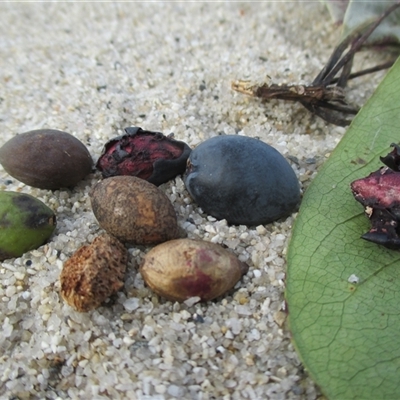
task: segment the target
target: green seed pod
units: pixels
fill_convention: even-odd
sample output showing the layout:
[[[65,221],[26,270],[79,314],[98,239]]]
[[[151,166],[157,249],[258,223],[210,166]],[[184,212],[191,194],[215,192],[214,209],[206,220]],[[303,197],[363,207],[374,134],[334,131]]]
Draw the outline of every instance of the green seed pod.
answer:
[[[10,258],[18,257],[30,250],[37,248],[46,242],[53,232],[56,225],[56,218],[54,212],[41,201],[30,195],[16,192],[6,191],[0,191],[0,261]]]

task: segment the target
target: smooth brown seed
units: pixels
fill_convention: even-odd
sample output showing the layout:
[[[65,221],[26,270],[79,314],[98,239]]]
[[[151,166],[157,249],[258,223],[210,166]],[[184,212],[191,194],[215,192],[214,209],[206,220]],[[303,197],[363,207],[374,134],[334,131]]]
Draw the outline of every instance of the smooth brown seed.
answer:
[[[67,187],[71,187],[75,185],[91,172],[93,163],[92,159],[85,145],[80,141],[69,133],[52,129],[41,129],[24,133],[17,135],[4,144],[0,149],[0,162],[5,170],[16,179],[30,186],[45,189],[49,189],[53,190]]]

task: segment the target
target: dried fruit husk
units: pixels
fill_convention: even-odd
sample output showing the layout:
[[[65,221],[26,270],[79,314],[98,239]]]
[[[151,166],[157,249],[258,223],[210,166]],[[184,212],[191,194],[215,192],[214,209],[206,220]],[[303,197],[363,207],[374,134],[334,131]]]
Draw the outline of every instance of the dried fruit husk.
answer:
[[[351,188],[356,200],[360,202],[365,208],[365,213],[370,220],[372,226],[370,230],[362,236],[363,239],[380,244],[389,248],[400,248],[400,231],[399,227],[400,217],[400,172],[393,171],[385,166],[379,170],[372,173],[367,177],[355,181],[351,183]]]
[[[221,246],[210,242],[188,239],[178,239],[163,243],[155,247],[147,253],[140,268],[141,275],[149,287],[157,294],[170,300],[182,302],[192,297],[200,297],[201,301],[207,301],[219,297],[234,287],[235,285],[248,270],[248,265],[240,260],[232,253]]]
[[[7,191],[0,191],[0,261],[10,258],[18,257],[30,250],[37,248],[46,242],[52,234],[56,226],[56,218],[54,212],[41,201],[30,195],[22,193]]]
[[[41,129],[24,133],[17,135],[4,144],[0,149],[0,162],[5,170],[12,176],[18,180],[30,186],[45,189],[55,190],[66,187],[72,187],[75,185],[91,172],[93,163],[92,159],[85,145],[80,141],[69,133],[52,129]]]
[[[351,183],[351,189],[356,200],[360,202],[364,207],[366,216],[370,219],[371,225],[371,229],[361,237],[364,239],[393,249],[400,249],[400,174],[399,169],[400,163],[399,146],[392,144],[395,149],[385,157],[381,157],[381,161],[387,165],[372,173],[367,177],[356,180]]]
[[[112,139],[105,144],[103,151],[96,164],[96,168],[101,172],[104,178],[121,175],[126,175],[135,176],[146,180],[158,186],[181,174],[185,171],[187,159],[191,151],[188,145],[182,141],[178,141],[166,136],[159,132],[153,132],[144,130],[138,127],[130,127],[125,129],[126,134]]]
[[[63,298],[71,307],[80,312],[86,312],[98,307],[109,297],[114,293],[123,287],[127,260],[127,251],[123,244],[113,237],[105,234],[96,237],[92,243],[81,247],[65,262],[60,276],[61,290],[61,294]]]
[[[179,237],[180,233],[178,227],[176,213],[169,199],[163,191],[145,180],[131,176],[116,176],[101,181],[96,184],[90,194],[92,209],[100,226],[110,234],[116,237],[123,242],[145,245],[150,244],[156,244]]]
[[[388,155],[384,157],[380,157],[381,162],[387,166],[394,171],[400,171],[400,156],[399,151],[400,153],[400,147],[396,144],[392,143],[391,146],[393,149]]]

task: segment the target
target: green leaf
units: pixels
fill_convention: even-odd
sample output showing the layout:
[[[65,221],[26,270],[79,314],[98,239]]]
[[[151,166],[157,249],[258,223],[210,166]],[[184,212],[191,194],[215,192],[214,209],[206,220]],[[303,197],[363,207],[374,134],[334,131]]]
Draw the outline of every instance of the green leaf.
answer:
[[[371,22],[377,18],[388,8],[397,2],[397,0],[383,1],[359,0],[321,0],[327,7],[334,23],[343,23],[342,32],[342,38],[346,37],[347,35]],[[384,19],[367,41],[367,44],[392,42],[396,42],[400,41],[400,11],[394,11],[391,15]]]
[[[346,37],[350,33],[364,25],[371,22],[381,15],[383,12],[397,1],[388,1],[352,0],[348,6],[344,17],[342,33],[342,37]],[[396,10],[383,20],[366,42],[370,44],[378,42],[400,41],[400,11]]]
[[[349,1],[347,0],[321,0],[326,6],[327,7],[332,19],[335,23],[342,23],[344,18],[345,13],[348,6]]]
[[[363,240],[359,237],[370,229],[370,225],[361,205],[355,201],[349,186],[353,180],[364,177],[382,166],[379,157],[391,152],[390,143],[399,142],[400,134],[400,61],[398,60],[381,83],[371,98],[356,117],[345,135],[306,192],[296,221],[288,251],[288,263],[286,296],[289,314],[288,318],[294,344],[307,370],[329,399],[395,399],[400,397],[400,253]]]

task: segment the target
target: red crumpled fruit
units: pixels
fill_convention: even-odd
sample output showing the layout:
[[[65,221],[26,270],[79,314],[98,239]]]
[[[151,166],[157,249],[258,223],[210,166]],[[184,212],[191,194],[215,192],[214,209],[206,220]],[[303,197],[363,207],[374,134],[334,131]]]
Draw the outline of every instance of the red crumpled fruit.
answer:
[[[101,171],[104,178],[120,175],[129,175],[138,177],[146,180],[158,186],[177,176],[185,171],[187,160],[191,151],[190,147],[184,142],[178,141],[159,132],[146,131],[138,127],[130,127],[125,129],[126,134],[112,139],[105,144],[103,151],[96,164],[96,168]]]
[[[393,249],[400,249],[400,161],[399,146],[392,144],[394,150],[385,157],[381,157],[381,161],[389,166],[383,167],[364,178],[355,181],[351,183],[351,189],[356,200],[364,206],[365,212],[371,223],[371,229],[361,237],[364,239]]]

